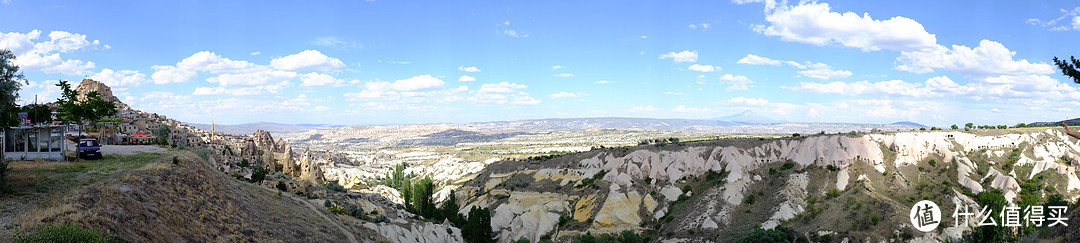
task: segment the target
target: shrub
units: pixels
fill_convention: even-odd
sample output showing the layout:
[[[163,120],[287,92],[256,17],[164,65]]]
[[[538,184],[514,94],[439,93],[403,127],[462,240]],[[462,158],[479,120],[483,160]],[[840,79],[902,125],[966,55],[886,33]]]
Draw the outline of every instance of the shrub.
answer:
[[[345,190],[345,188],[337,183],[336,181],[332,181],[326,184],[325,185],[325,186],[328,190],[340,192],[344,192]]]
[[[251,178],[251,182],[256,183],[260,182],[265,179],[266,176],[268,172],[267,170],[261,167],[255,168],[252,174]]]
[[[324,207],[329,208],[333,205],[332,204],[331,201],[327,199],[328,200],[324,200]]]
[[[827,165],[826,168],[831,171],[837,171],[839,168],[837,166],[833,165]]]
[[[687,184],[682,187],[682,190],[685,194],[685,192],[689,192],[693,189],[691,185]]]
[[[769,172],[768,170],[769,175],[773,175],[779,172],[774,168],[769,168]]]
[[[173,156],[172,158],[172,162],[175,166],[176,165],[179,163],[179,160],[177,156]]]
[[[782,231],[773,229],[771,230],[756,229],[748,235],[738,239],[736,242],[742,243],[757,242],[791,242],[787,235]]]
[[[92,229],[88,229],[72,225],[51,225],[44,228],[39,231],[16,238],[15,242],[121,242],[116,237],[100,231]]]
[[[936,161],[933,159],[932,159],[928,162],[931,166],[935,166],[936,165]]]
[[[829,190],[826,194],[827,197],[832,198],[837,197],[840,193],[836,188]]]
[[[388,217],[384,215],[378,215],[378,216],[374,218],[374,222],[377,223],[389,223],[390,221]]]
[[[789,161],[784,163],[781,168],[783,170],[787,170],[793,168],[795,165],[795,163]]]
[[[281,191],[287,191],[287,186],[284,182],[280,181],[277,182],[276,188]]]
[[[249,163],[247,159],[242,159],[242,160],[238,165],[241,167],[248,167],[249,165]]]

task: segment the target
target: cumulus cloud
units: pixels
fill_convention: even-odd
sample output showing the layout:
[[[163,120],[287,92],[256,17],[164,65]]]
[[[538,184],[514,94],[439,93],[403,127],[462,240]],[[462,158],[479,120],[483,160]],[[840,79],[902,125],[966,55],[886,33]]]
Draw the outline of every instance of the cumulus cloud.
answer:
[[[673,59],[676,63],[687,62],[696,62],[698,58],[698,55],[696,51],[691,51],[685,50],[687,51],[683,51],[676,53],[677,52],[672,52],[660,55],[658,58],[661,59]]]
[[[632,112],[654,112],[659,110],[660,109],[651,105],[646,105],[644,106],[636,106],[632,108],[631,109]]]
[[[750,86],[754,82],[745,76],[739,75],[726,74],[720,77],[721,84],[728,84],[732,85],[725,89],[727,91],[743,90],[747,90]]]
[[[825,80],[835,78],[845,78],[851,76],[852,72],[844,70],[819,69],[818,69],[813,69],[809,70],[798,71],[798,73],[804,76],[812,78]]]
[[[748,54],[736,62],[739,64],[760,65],[770,65],[777,66],[781,65],[781,61],[768,58],[759,56],[752,54]]]
[[[301,82],[300,86],[303,87],[333,86],[337,87],[342,86],[350,82],[345,80],[339,79],[327,74],[314,72],[311,72],[300,76]],[[357,81],[351,81],[354,82],[359,82]]]
[[[115,71],[106,67],[105,69],[89,78],[103,83],[113,88],[133,87],[147,83],[146,75],[134,70],[123,70]]]
[[[741,97],[735,97],[728,100],[729,103],[736,104],[740,104],[757,106],[768,105],[770,102],[762,98],[748,98],[740,96]]]
[[[969,77],[984,77],[1000,75],[1014,75],[1051,74],[1055,72],[1053,66],[1045,63],[1032,63],[1025,59],[1014,60],[1015,52],[1011,51],[999,42],[987,40],[981,40],[978,47],[972,48],[960,45],[954,45],[950,48],[941,46],[925,51],[902,52],[900,57],[896,59],[898,64],[895,69],[921,74],[935,71],[936,69],[953,71]]]
[[[793,61],[781,60],[777,60],[750,54],[736,62],[740,64],[757,65],[772,65],[776,66],[784,64],[803,70],[798,72],[800,75],[811,78],[820,79],[845,78],[850,76],[854,73],[844,70],[833,70],[831,66],[823,63],[817,63],[809,62],[801,63]]]
[[[461,66],[460,67],[459,65],[458,70],[468,72],[480,72],[482,71],[478,68],[474,66],[467,67]]]
[[[410,92],[421,91],[429,91],[442,88],[445,83],[441,80],[430,75],[418,75],[410,78],[398,80],[386,86],[381,86],[400,91]]]
[[[16,57],[14,64],[20,66],[20,71],[31,72],[39,71],[47,73],[59,73],[69,75],[85,75],[91,73],[87,70],[96,67],[93,62],[70,59],[65,59],[60,55],[76,51],[88,49],[101,45],[99,40],[88,41],[85,35],[63,31],[51,31],[48,35],[48,40],[40,40],[42,32],[36,29],[26,33],[13,32],[5,33],[0,32],[0,49],[9,49]]]
[[[698,64],[694,64],[690,66],[689,65],[688,69],[693,71],[704,72],[713,72],[720,71],[720,67],[719,66],[705,65]]]
[[[161,84],[182,83],[186,82],[197,75],[196,71],[183,69],[173,66],[155,65],[151,68],[156,71],[151,75],[151,78],[155,84]]]
[[[338,59],[327,56],[316,50],[305,50],[305,51],[280,58],[273,59],[270,64],[271,67],[278,69],[290,71],[318,71],[339,70],[345,68],[345,64]]]
[[[548,96],[556,99],[561,98],[576,98],[585,95],[582,93],[572,93],[563,91],[563,92],[554,93],[550,95]]]
[[[465,75],[463,75],[457,79],[459,80],[457,81],[462,82],[469,82],[476,81],[476,78],[471,76]]]
[[[861,15],[851,12],[840,13],[832,11],[828,3],[804,2],[796,6],[779,6],[774,9],[767,9],[766,21],[768,25],[757,25],[752,28],[756,31],[769,36],[777,36],[783,40],[810,44],[820,46],[834,44],[849,47],[859,48],[864,51],[892,50],[903,51],[916,51],[932,48],[936,45],[936,36],[927,32],[921,24],[909,18],[898,16],[883,20],[872,19],[868,13]]]

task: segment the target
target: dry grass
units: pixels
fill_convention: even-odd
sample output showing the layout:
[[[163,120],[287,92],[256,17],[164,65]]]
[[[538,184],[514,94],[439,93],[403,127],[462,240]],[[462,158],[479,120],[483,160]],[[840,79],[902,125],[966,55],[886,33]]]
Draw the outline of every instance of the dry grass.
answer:
[[[25,211],[14,220],[18,223],[17,232],[24,233],[39,230],[48,225],[73,224],[114,234],[127,241],[140,242],[180,241],[197,242],[226,242],[245,241],[268,242],[286,241],[317,242],[343,242],[347,238],[334,226],[335,222],[327,221],[299,202],[288,197],[278,197],[273,193],[248,183],[235,180],[211,169],[195,155],[188,152],[171,151],[167,154],[143,155],[152,158],[131,170],[138,163],[126,162],[83,165],[67,165],[63,162],[18,165],[21,171],[37,171],[19,180],[37,180],[53,177],[87,177],[98,182],[54,195],[53,203]],[[365,235],[374,233],[354,228],[354,235]],[[177,165],[171,164],[172,156],[177,156],[181,162]],[[45,192],[56,192],[60,190],[49,189]],[[85,174],[100,173],[94,177]],[[87,182],[81,179],[76,185]]]

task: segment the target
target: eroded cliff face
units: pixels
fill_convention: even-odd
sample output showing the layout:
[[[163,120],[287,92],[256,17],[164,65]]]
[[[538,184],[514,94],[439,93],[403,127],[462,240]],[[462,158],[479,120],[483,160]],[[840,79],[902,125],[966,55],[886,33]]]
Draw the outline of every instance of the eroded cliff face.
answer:
[[[464,202],[460,212],[466,212],[472,207],[487,207],[493,210],[492,228],[504,242],[525,238],[534,242],[543,239],[568,240],[587,231],[597,234],[624,231],[651,232],[661,239],[727,240],[756,227],[771,229],[790,221],[814,220],[821,207],[840,205],[858,215],[864,203],[880,211],[870,213],[889,223],[860,228],[842,237],[860,240],[882,240],[905,228],[907,211],[918,197],[934,194],[945,208],[972,200],[969,196],[991,188],[1001,190],[1008,200],[1015,202],[1021,191],[1020,183],[1028,181],[1044,183],[1048,193],[1059,193],[1074,201],[1080,193],[1076,167],[1065,164],[1080,152],[1080,144],[1057,129],[1025,129],[994,132],[910,132],[858,135],[828,135],[776,140],[737,139],[655,146],[604,149],[568,155],[545,161],[504,161],[491,164],[476,178],[458,189],[459,199]],[[824,234],[853,231],[831,223],[811,223],[790,226],[810,232]],[[961,225],[923,236],[935,240],[955,240],[971,226]],[[560,216],[571,220],[560,224]]]

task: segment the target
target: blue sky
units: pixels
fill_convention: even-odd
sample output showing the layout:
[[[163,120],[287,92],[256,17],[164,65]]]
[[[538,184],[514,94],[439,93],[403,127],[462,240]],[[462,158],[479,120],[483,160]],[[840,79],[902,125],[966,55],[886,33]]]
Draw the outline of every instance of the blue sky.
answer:
[[[1080,54],[1080,3],[1065,1],[855,1],[782,2],[745,0],[723,1],[562,2],[446,1],[422,2],[381,1],[269,2],[210,1],[72,2],[5,0],[0,1],[0,48],[13,50],[30,83],[21,93],[23,102],[57,99],[56,80],[78,81],[87,76],[109,84],[121,100],[143,111],[160,113],[186,122],[234,124],[253,122],[354,124],[390,124],[487,121],[564,117],[718,118],[748,110],[771,118],[790,121],[883,123],[910,121],[939,126],[964,123],[995,124],[1058,120],[1080,116],[1080,86],[1060,74],[1050,59]]]

